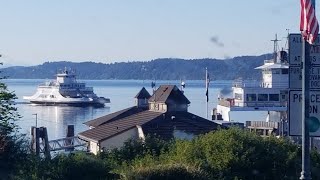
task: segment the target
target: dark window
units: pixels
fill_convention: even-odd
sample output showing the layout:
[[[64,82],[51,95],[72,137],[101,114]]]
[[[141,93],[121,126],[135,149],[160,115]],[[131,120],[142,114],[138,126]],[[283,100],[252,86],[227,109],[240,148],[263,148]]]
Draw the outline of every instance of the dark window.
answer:
[[[268,94],[258,94],[258,101],[268,101]]]
[[[289,70],[287,69],[282,69],[282,74],[288,74]]]
[[[246,101],[256,101],[257,99],[256,94],[247,94],[246,97]]]
[[[279,101],[279,94],[269,94],[269,101]]]
[[[236,93],[235,94],[235,99],[240,100],[242,100],[242,94]]]

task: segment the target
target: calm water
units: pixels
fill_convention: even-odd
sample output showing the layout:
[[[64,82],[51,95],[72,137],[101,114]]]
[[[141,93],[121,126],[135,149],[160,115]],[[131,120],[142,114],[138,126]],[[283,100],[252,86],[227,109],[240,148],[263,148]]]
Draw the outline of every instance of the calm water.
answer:
[[[77,133],[88,129],[89,128],[82,123],[96,118],[134,105],[134,97],[144,85],[151,95],[152,90],[150,85],[152,81],[134,80],[83,80],[87,85],[94,87],[94,92],[99,96],[110,98],[111,103],[107,104],[104,108],[84,107],[54,106],[43,106],[30,104],[26,104],[22,97],[32,95],[36,90],[37,86],[45,81],[41,79],[37,80],[33,80],[8,79],[4,81],[10,90],[15,92],[18,98],[17,103],[18,113],[23,117],[17,122],[21,128],[20,132],[30,134],[30,126],[35,126],[36,122],[36,113],[38,126],[44,126],[48,128],[49,139],[55,139],[65,137],[67,125],[75,125],[75,133]],[[190,101],[189,111],[199,116],[206,117],[206,106],[205,85],[204,81],[186,81],[185,95]],[[223,89],[230,89],[232,82],[230,81],[215,81],[210,83],[209,94],[209,111],[216,106],[218,93]],[[245,114],[236,112],[237,121],[254,120],[260,120],[264,117],[265,113],[261,112],[247,113]],[[161,84],[172,84],[179,85],[181,81],[157,81],[157,87]],[[226,91],[230,95],[230,91]]]

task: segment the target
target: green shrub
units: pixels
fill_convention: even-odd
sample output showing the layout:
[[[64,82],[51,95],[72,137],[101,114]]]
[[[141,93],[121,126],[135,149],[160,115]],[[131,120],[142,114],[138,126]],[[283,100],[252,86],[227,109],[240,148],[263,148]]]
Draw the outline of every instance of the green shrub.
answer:
[[[75,180],[107,179],[111,179],[115,176],[109,173],[110,169],[102,160],[96,158],[95,156],[83,153],[74,153],[76,154],[63,155],[63,154],[59,155],[51,160],[47,160],[38,158],[34,156],[30,159],[29,164],[26,164],[15,177],[15,179],[31,179],[36,180],[40,179],[53,180],[58,180],[62,179]]]
[[[157,165],[149,167],[143,167],[132,169],[132,170],[125,173],[122,177],[122,179],[133,180],[142,180],[146,179],[151,180],[178,180],[176,179],[183,180],[188,180],[195,179],[199,180],[210,179],[209,175],[205,172],[195,168],[191,166],[188,166],[180,164],[174,164],[170,165]]]

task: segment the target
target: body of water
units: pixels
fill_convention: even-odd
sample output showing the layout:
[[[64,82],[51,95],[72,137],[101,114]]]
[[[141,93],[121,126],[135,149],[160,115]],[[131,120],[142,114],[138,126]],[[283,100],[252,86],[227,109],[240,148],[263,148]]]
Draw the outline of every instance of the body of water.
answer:
[[[91,86],[94,88],[94,92],[99,96],[110,98],[111,102],[102,108],[88,107],[54,106],[48,106],[29,104],[21,98],[35,93],[38,85],[46,81],[42,79],[8,79],[4,81],[7,85],[10,91],[14,91],[18,98],[17,103],[18,112],[22,117],[17,123],[21,128],[20,132],[30,134],[30,126],[35,126],[37,121],[37,126],[45,126],[48,130],[49,139],[56,139],[65,137],[67,125],[75,125],[75,134],[88,129],[83,123],[90,120],[103,116],[134,105],[134,97],[144,86],[152,95],[151,81],[144,80],[83,80],[87,86]],[[202,117],[206,118],[206,109],[205,82],[203,81],[186,81],[185,95],[190,101],[189,112],[193,113]],[[231,90],[232,81],[214,81],[210,83],[209,94],[209,117],[212,109],[217,106],[217,98],[219,93],[223,88],[225,93],[227,91],[226,97],[231,95]],[[266,114],[265,112],[255,112],[245,113],[237,112],[237,115],[234,116],[236,121],[257,120],[263,120]],[[163,84],[174,84],[179,87],[180,81],[157,81],[156,86]]]

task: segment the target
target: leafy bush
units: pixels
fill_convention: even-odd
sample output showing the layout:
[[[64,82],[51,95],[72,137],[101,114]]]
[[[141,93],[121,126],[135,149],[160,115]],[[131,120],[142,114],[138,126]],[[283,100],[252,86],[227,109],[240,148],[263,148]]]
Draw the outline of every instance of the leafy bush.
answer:
[[[186,167],[190,167],[206,175],[202,177],[210,179],[290,179],[299,177],[301,169],[301,151],[296,145],[284,139],[278,139],[274,137],[261,137],[242,129],[232,128],[228,130],[221,130],[200,136],[190,141],[184,140],[176,140],[168,146],[169,149],[160,153],[159,155],[151,153],[146,153],[135,157],[134,159],[127,161],[120,166],[116,167],[115,171],[127,178],[132,178],[136,179],[143,178],[163,177],[161,178],[171,177],[170,171],[175,168],[178,163],[180,170],[182,170]],[[313,158],[313,162],[320,163],[319,154],[314,152]],[[186,171],[181,171],[181,173],[176,175],[181,178],[184,174],[187,178],[192,177]],[[313,169],[314,177],[319,169],[319,165]],[[168,175],[163,173],[168,171]]]
[[[103,179],[112,179],[115,177],[109,173],[110,169],[102,160],[96,158],[95,156],[82,153],[74,153],[76,154],[62,155],[64,154],[59,155],[51,160],[47,160],[39,158],[34,156],[29,159],[29,163],[22,167],[18,173],[16,174],[15,179],[29,179],[38,180],[38,179],[55,180],[65,179],[72,180],[80,180]]]
[[[142,167],[131,170],[133,171],[126,172],[126,174],[121,178],[123,179],[134,180],[140,179],[157,180],[163,179],[170,180],[177,180],[175,179],[184,180],[188,180],[195,179],[199,180],[210,179],[210,176],[205,172],[201,170],[194,167],[182,165],[183,164],[175,164],[171,165],[157,165],[149,167]]]

